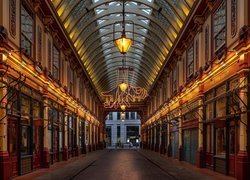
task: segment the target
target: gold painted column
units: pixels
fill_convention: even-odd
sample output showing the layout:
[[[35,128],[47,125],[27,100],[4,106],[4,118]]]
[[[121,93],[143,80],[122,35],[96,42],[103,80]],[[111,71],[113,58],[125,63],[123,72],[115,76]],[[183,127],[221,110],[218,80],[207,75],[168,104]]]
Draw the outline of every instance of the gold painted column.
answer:
[[[96,127],[94,123],[93,124],[93,151],[97,150],[96,149]]]
[[[167,156],[170,157],[171,155],[170,138],[170,134],[171,136],[170,131],[170,123],[169,122],[170,118],[168,114],[166,118],[167,118]]]
[[[67,161],[68,159],[68,111],[65,107],[64,116],[64,161]],[[66,108],[66,103],[65,106]]]
[[[93,151],[92,150],[93,141],[92,140],[92,126],[93,126],[91,122],[89,122],[89,152]]]
[[[79,156],[80,152],[79,136],[79,127],[80,121],[80,117],[77,113],[76,118],[76,156]]]
[[[44,142],[43,153],[43,167],[49,168],[50,164],[50,160],[49,147],[49,138],[50,138],[48,133],[49,119],[49,105],[48,107],[49,103],[48,94],[47,90],[44,89],[43,92],[44,108],[44,128],[43,126],[44,131],[43,144]]]
[[[199,93],[198,106],[199,104],[198,113],[198,152],[197,167],[201,168],[204,167],[205,163],[204,165],[205,160],[203,154],[205,150],[203,148],[203,136],[206,135],[202,132],[204,132],[203,127],[203,96],[204,98],[203,94],[203,90],[204,86],[202,85],[200,85],[199,89]]]
[[[157,147],[156,146],[156,139],[157,131],[156,133],[157,129],[156,124],[154,121],[153,131],[154,135],[154,140],[153,149],[155,152]]]

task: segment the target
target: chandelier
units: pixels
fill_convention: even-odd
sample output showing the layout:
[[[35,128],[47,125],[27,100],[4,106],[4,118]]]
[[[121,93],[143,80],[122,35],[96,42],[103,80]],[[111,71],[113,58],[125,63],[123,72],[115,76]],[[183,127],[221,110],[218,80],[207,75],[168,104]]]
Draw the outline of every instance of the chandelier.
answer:
[[[122,67],[117,69],[117,80],[116,85],[113,89],[101,93],[104,98],[104,107],[107,108],[113,108],[118,109],[116,108],[121,108],[121,110],[125,111],[127,107],[131,107],[131,102],[134,102],[142,100],[148,96],[147,90],[141,87],[134,86],[129,82],[133,82],[134,76],[134,72],[133,68],[127,67],[125,65],[125,60],[123,57],[122,62]]]
[[[129,49],[133,43],[134,39],[134,25],[133,21],[128,21],[130,20],[125,21],[125,0],[123,0],[122,3],[123,7],[122,14],[123,18],[122,21],[118,21],[113,24],[113,40],[115,44],[118,48],[121,54],[126,54]],[[126,35],[125,26],[126,24],[131,25],[132,25],[132,38],[128,38]],[[117,28],[118,26],[122,26],[122,32],[121,37],[117,38],[116,39],[116,34],[118,34],[116,30],[116,26]]]

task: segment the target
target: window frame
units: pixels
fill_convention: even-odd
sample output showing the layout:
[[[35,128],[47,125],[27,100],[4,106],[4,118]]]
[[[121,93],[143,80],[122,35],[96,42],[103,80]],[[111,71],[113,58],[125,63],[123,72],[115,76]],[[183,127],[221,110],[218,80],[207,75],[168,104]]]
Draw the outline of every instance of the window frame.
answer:
[[[217,2],[217,5],[216,5],[212,15],[212,33],[213,35],[211,37],[213,44],[212,42],[213,49],[213,53],[217,53],[222,47],[226,45],[227,41],[227,4],[226,0],[221,0]],[[225,23],[223,27],[215,34],[215,19],[214,19],[216,12],[219,12],[219,9],[222,8],[222,7],[224,3],[225,9]],[[224,43],[220,44],[216,49],[216,37],[222,33],[223,33],[224,30],[225,32],[224,31],[225,35],[225,39]]]
[[[24,55],[27,57],[32,58],[34,58],[35,54],[35,37],[36,39],[35,33],[36,35],[35,28],[35,22],[34,13],[28,6],[26,3],[21,3],[20,8],[20,47],[21,51],[25,50],[25,51]],[[22,8],[24,8],[24,9],[28,14],[31,17],[32,21],[32,40],[31,40],[25,35],[26,34],[22,32]],[[28,41],[30,45],[30,54],[27,54],[26,49],[23,48],[22,45],[23,44],[22,41],[22,37],[25,38],[25,41]]]
[[[186,78],[189,79],[194,75],[194,55],[195,55],[194,52],[194,44],[192,41],[192,43],[188,48],[186,52]],[[190,61],[189,56],[190,51],[192,48],[192,61]],[[191,66],[193,69],[193,71],[190,73]]]
[[[60,64],[61,56],[59,48],[55,45],[53,45],[52,54],[52,64],[51,62],[52,66],[52,76],[54,79],[59,81],[60,79]],[[57,67],[55,64],[55,50],[57,50],[58,54],[58,58]],[[54,76],[55,70],[57,70],[57,77]]]

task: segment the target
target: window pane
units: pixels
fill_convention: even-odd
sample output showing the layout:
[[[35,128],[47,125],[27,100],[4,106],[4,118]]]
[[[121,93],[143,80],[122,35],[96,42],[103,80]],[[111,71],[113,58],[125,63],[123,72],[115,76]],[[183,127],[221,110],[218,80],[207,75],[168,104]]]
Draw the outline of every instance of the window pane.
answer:
[[[30,133],[30,127],[28,126],[22,126],[21,129],[21,153],[22,155],[29,154],[30,152],[30,138],[31,140]]]
[[[217,100],[216,101],[216,117],[225,116],[226,114],[226,97],[222,97]],[[224,85],[216,89],[216,96],[223,95],[226,91],[226,85]]]
[[[225,147],[226,149],[225,145],[226,147],[225,138],[226,128],[220,128],[216,129],[216,155],[225,155]]]
[[[225,42],[226,38],[226,4],[224,0],[220,7],[216,10],[213,16],[213,21],[214,27],[213,25],[214,37],[215,37],[214,40],[215,50],[216,50],[222,46]]]
[[[187,54],[187,73],[188,73],[187,75],[188,77],[194,73],[194,49],[193,45],[188,49]]]
[[[59,79],[59,71],[58,73],[59,67],[59,53],[58,49],[54,46],[53,47],[53,76],[55,79]]]
[[[31,56],[32,55],[32,51],[33,35],[33,20],[31,16],[23,6],[21,6],[21,48],[25,50],[27,55]]]

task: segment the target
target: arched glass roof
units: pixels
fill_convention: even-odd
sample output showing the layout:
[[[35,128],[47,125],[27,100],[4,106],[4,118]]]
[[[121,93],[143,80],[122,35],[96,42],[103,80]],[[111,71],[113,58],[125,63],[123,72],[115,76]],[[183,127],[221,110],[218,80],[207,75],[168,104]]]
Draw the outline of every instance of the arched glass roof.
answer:
[[[116,86],[116,70],[122,66],[122,56],[118,51],[113,42],[113,24],[118,21],[122,21],[122,1],[116,0],[51,0],[52,3],[78,54],[92,81],[100,95],[102,91],[108,91]],[[131,82],[133,85],[142,87],[149,91],[150,90],[172,47],[186,19],[196,0],[127,0],[125,3],[125,20],[130,20],[134,22],[134,31],[129,26],[129,24],[126,25],[126,34],[130,36],[134,32],[134,43],[126,55],[126,65],[134,68],[134,78]],[[116,27],[116,35],[121,34],[122,28]]]

